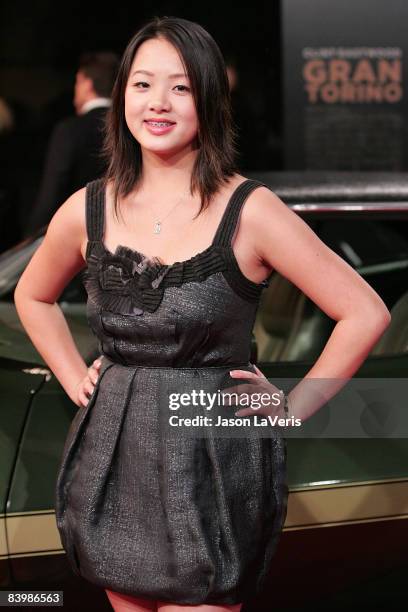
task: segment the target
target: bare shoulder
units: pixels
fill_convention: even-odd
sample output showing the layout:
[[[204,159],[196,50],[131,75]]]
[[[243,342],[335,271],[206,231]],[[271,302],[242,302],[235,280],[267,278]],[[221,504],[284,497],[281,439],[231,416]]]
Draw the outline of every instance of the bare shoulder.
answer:
[[[42,242],[33,255],[19,280],[15,290],[17,294],[26,294],[37,300],[53,304],[59,297],[64,288],[69,282],[85,265],[81,249],[83,237],[86,233],[85,212],[85,187],[73,194],[57,209],[48,226],[47,231]]]
[[[283,219],[292,219],[298,216],[268,187],[261,184],[252,190],[249,194],[242,208],[241,219],[241,224],[248,228],[250,235],[257,236],[259,231],[267,224],[271,225],[272,221],[275,228],[277,228]],[[237,179],[233,190],[249,178],[240,175],[236,175]]]
[[[259,231],[264,232],[265,227],[268,227],[269,239],[275,234],[280,234],[289,227],[294,228],[306,228],[306,223],[270,188],[261,184],[251,192],[247,199],[248,205],[243,207],[243,221],[247,223],[256,234]]]
[[[61,224],[67,224],[70,228],[79,230],[81,229],[85,231],[86,227],[85,222],[85,196],[86,188],[84,187],[73,193],[59,208],[58,208],[50,222],[58,229]]]
[[[73,193],[57,210],[49,223],[46,235],[46,240],[56,243],[61,240],[63,245],[72,252],[82,253],[84,243],[86,243],[87,234],[86,229],[86,223],[85,200],[86,188],[84,187]]]
[[[251,211],[253,215],[258,216],[264,213],[271,213],[271,211],[278,212],[279,210],[288,210],[287,206],[272,189],[267,186],[260,184],[249,194],[248,199],[251,203],[251,205],[247,207]],[[245,180],[249,180],[245,176]]]
[[[270,210],[273,207],[283,207],[286,209],[287,207],[277,195],[268,187],[261,184],[254,189],[248,196],[247,200],[251,202],[250,206],[246,207],[256,216],[263,212]],[[229,181],[227,188],[231,195],[237,188],[240,184],[252,179],[239,174],[235,174]]]

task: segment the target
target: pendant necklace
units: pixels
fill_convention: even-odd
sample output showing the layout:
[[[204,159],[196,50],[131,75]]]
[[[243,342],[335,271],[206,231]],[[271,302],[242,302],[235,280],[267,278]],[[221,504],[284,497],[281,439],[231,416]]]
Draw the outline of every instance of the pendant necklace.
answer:
[[[181,197],[178,201],[171,209],[161,221],[157,217],[157,212],[156,215],[156,220],[154,224],[154,234],[160,234],[161,230],[161,227],[163,222],[178,205],[182,202],[183,198],[183,196],[181,196]],[[153,206],[151,205],[152,209],[154,210]]]

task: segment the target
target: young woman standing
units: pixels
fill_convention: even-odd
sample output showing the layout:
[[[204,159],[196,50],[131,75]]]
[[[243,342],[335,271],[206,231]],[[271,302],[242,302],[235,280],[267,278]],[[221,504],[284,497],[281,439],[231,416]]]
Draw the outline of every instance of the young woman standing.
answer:
[[[207,436],[174,439],[162,433],[162,399],[171,391],[202,388],[216,391],[237,378],[265,384],[266,378],[249,362],[251,333],[261,293],[274,269],[291,280],[338,323],[308,377],[347,378],[355,372],[389,323],[389,313],[380,298],[358,274],[319,240],[309,227],[263,184],[237,174],[227,76],[222,56],[212,37],[199,25],[183,19],[167,17],[154,19],[135,34],[124,53],[114,89],[106,141],[110,165],[106,177],[74,193],[55,213],[43,242],[25,270],[14,294],[17,310],[29,336],[74,403],[80,407],[68,432],[56,488],[56,512],[61,538],[74,572],[105,589],[115,610],[174,612],[193,609],[202,612],[240,611],[242,603],[258,592],[265,579],[285,520],[287,499],[285,439],[279,435],[268,438],[222,438]],[[99,339],[102,359],[88,370],[76,347],[56,299],[72,277],[84,268],[89,324]],[[299,402],[296,416],[307,418],[312,410],[302,411]],[[285,414],[281,402],[275,413]]]

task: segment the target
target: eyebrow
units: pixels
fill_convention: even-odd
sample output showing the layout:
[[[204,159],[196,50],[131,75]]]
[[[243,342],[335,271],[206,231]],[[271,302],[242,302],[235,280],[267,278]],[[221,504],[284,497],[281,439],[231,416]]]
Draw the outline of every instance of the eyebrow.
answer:
[[[138,73],[143,74],[150,76],[154,76],[154,73],[144,70],[137,70],[133,72],[131,76],[133,76]],[[187,79],[187,75],[184,73],[175,73],[177,74],[173,74],[169,75],[169,78],[175,78],[186,77]]]

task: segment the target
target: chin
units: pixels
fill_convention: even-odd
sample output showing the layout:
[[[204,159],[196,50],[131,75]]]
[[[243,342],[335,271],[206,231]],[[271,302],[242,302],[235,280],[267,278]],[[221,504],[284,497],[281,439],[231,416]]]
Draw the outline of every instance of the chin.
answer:
[[[157,156],[163,158],[168,158],[173,157],[179,154],[183,149],[172,148],[162,149],[157,149],[145,147],[144,150],[149,153]]]
[[[193,147],[191,142],[186,143],[176,144],[164,146],[160,145],[159,143],[155,146],[150,143],[144,143],[139,141],[140,147],[141,145],[141,150],[147,152],[161,156],[173,156],[183,152],[189,152]]]

